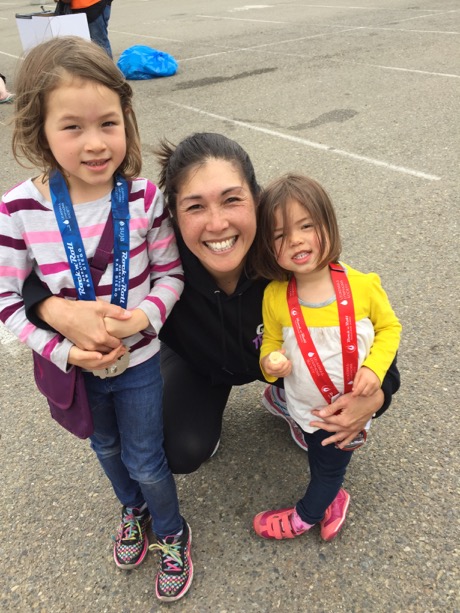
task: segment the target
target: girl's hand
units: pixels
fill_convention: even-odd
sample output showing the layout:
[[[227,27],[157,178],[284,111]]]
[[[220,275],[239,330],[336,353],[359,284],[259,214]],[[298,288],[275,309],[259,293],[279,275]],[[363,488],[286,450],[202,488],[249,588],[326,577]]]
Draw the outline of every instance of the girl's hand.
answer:
[[[368,397],[371,396],[379,390],[381,386],[380,380],[376,374],[370,369],[364,366],[358,370],[353,383],[352,394],[354,397],[359,396],[364,396]]]
[[[148,318],[144,311],[140,309],[135,309],[131,312],[131,316],[129,319],[123,320],[116,319],[109,316],[104,317],[104,322],[107,333],[114,337],[120,339],[128,337],[148,327],[150,323]]]
[[[92,352],[108,353],[121,345],[120,340],[107,332],[104,323],[105,316],[121,320],[129,319],[132,315],[129,311],[99,299],[95,301],[73,301],[53,296],[40,303],[37,307],[37,315],[44,321],[81,349]]]
[[[292,362],[285,357],[285,349],[281,349],[264,356],[261,361],[261,365],[264,371],[270,376],[279,378],[288,376],[292,370]]]
[[[80,349],[74,345],[70,350],[68,358],[68,363],[88,370],[101,369],[107,368],[115,364],[120,357],[125,354],[128,350],[125,346],[121,345],[113,350],[109,353],[105,354],[95,351],[87,351]]]
[[[341,396],[331,404],[319,409],[312,410],[312,413],[324,421],[311,421],[309,425],[331,432],[331,436],[323,441],[321,445],[336,444],[341,448],[353,440],[361,430],[363,430],[367,422],[382,405],[384,401],[384,394],[380,388],[375,394],[369,397],[359,396],[355,397],[350,393]]]

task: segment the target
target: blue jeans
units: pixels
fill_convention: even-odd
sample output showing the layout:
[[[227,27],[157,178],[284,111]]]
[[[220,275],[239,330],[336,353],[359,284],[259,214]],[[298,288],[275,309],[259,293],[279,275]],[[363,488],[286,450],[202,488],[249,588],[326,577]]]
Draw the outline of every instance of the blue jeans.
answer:
[[[336,449],[333,443],[322,447],[321,442],[332,434],[320,429],[312,433],[303,432],[305,440],[308,446],[308,458],[310,469],[310,482],[304,496],[296,505],[297,512],[303,521],[313,525],[322,520],[327,508],[336,497],[343,483],[347,467],[351,459],[353,452]]]
[[[107,4],[104,10],[98,18],[88,24],[91,40],[104,49],[111,58],[113,57],[111,47],[108,36],[108,27],[111,11],[111,4]]]
[[[158,354],[141,364],[130,368],[119,376],[102,379],[90,373],[84,373],[86,387],[94,421],[94,433],[90,438],[92,447],[118,498],[122,505],[139,508],[146,502],[153,519],[154,532],[159,537],[175,534],[182,528],[182,519],[180,515],[175,482],[166,460],[163,443],[162,386]]]

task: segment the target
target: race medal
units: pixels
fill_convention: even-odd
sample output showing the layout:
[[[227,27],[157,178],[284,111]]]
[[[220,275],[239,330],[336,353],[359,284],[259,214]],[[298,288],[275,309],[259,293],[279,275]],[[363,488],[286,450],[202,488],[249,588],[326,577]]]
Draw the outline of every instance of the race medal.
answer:
[[[92,374],[102,379],[113,377],[121,374],[128,368],[130,360],[130,356],[129,352],[127,352],[117,360],[117,362],[108,368],[95,370],[91,370]]]

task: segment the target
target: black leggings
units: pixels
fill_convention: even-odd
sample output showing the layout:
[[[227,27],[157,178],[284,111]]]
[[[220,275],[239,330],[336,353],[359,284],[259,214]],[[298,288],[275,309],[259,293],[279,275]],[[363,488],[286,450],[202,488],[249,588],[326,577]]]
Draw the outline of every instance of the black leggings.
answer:
[[[196,471],[202,463],[210,458],[221,436],[223,414],[232,386],[223,384],[211,385],[209,378],[194,371],[184,360],[163,343],[161,349],[161,370],[164,382],[163,412],[165,445],[165,451],[172,473],[184,474]],[[376,415],[381,415],[389,406],[393,395],[399,388],[400,380],[395,358],[382,384],[385,400]]]
[[[208,378],[191,369],[187,362],[162,343],[161,350],[161,370],[164,382],[163,409],[165,448],[166,455],[172,472],[178,474],[192,473],[212,455],[221,435],[223,413],[231,390],[231,385],[211,385]]]

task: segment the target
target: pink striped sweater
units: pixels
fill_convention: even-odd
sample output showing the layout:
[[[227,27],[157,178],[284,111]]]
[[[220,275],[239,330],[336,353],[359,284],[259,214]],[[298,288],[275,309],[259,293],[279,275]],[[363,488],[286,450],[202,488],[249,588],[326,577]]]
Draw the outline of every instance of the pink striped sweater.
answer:
[[[69,299],[76,299],[76,291],[51,203],[43,198],[30,179],[13,188],[3,196],[0,206],[0,319],[21,341],[66,371],[68,354],[72,343],[55,332],[38,329],[27,320],[21,294],[24,281],[33,269],[53,294]],[[159,349],[158,333],[183,289],[183,272],[174,235],[160,190],[148,180],[140,178],[129,182],[130,236],[130,257],[128,309],[141,308],[150,320],[149,328],[124,340],[131,353],[130,366],[140,364],[157,353]],[[88,259],[93,257],[110,211],[110,194],[98,200],[75,205],[75,211]],[[111,297],[113,261],[112,257],[96,291],[97,296],[109,302]]]

